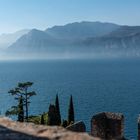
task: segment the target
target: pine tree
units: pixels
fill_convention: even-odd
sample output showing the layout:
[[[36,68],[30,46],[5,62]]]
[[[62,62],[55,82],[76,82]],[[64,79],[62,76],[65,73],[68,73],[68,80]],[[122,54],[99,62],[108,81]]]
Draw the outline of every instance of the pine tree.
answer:
[[[15,96],[15,100],[16,100],[21,103],[18,103],[23,105],[12,106],[11,109],[9,109],[6,113],[6,115],[17,115],[18,117],[18,121],[19,119],[23,114],[24,116],[24,120],[26,120],[28,122],[29,105],[30,103],[30,97],[35,95],[37,94],[33,91],[30,92],[29,90],[28,92],[29,88],[34,84],[31,82],[28,82],[24,83],[18,83],[18,86],[8,92],[12,95]],[[23,110],[25,110],[25,116],[24,113],[22,111]],[[20,112],[18,111],[21,110]],[[19,108],[20,106],[20,110]]]
[[[74,118],[74,112],[73,99],[72,95],[71,94],[70,100],[68,112],[68,122],[69,124],[74,123],[75,119]]]
[[[22,96],[19,96],[18,101],[18,105],[17,106],[13,106],[7,111],[6,111],[5,115],[7,116],[16,115],[17,117],[17,121],[24,122],[24,111],[23,98]]]
[[[44,125],[45,124],[44,115],[43,113],[41,116],[41,123],[40,121],[41,125]]]
[[[18,87],[17,90],[18,88],[18,93],[23,93],[24,98],[25,110],[25,118],[27,123],[28,121],[29,108],[30,100],[29,102],[30,97],[35,95],[37,94],[33,91],[30,92],[29,93],[28,88],[32,86],[34,84],[31,82],[26,82],[24,83],[18,83]]]
[[[56,95],[55,105],[56,111],[56,124],[59,125],[61,124],[61,117],[60,113],[59,100],[58,95]]]
[[[23,102],[23,98],[22,95],[19,99],[18,112],[18,121],[23,122],[24,122],[24,111]]]

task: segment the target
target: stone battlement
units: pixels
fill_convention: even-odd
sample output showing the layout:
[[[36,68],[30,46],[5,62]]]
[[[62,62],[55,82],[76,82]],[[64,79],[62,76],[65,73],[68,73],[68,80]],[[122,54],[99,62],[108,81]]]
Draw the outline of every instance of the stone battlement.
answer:
[[[100,140],[95,138],[94,138],[90,136],[86,133],[75,133],[67,130],[61,127],[54,126],[54,127],[45,126],[32,124],[33,123],[23,123],[15,122],[5,118],[0,118],[0,140]]]
[[[103,139],[123,139],[124,137],[124,118],[123,114],[119,113],[104,112],[93,116],[91,120],[91,135],[97,137],[99,137]]]
[[[80,121],[73,124],[65,129],[61,127],[56,126],[54,127],[40,125],[36,125],[31,123],[22,123],[10,120],[6,118],[0,118],[0,140],[125,140],[124,135],[124,118],[123,114],[119,113],[106,112],[102,112],[97,114],[92,117],[91,122],[91,133],[89,134],[85,133],[86,129],[86,127],[83,121]],[[140,140],[140,117],[139,115],[138,122],[138,140]]]

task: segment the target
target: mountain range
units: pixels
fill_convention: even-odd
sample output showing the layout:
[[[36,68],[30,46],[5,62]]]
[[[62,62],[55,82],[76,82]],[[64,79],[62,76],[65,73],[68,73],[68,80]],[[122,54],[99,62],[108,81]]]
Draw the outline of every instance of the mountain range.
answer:
[[[71,23],[66,25],[60,26],[55,26],[51,28],[49,28],[43,31],[35,29],[30,30],[20,36],[16,39],[14,43],[12,42],[6,50],[7,53],[14,54],[42,54],[46,55],[51,54],[60,54],[60,55],[64,54],[66,55],[71,54],[76,55],[80,54],[88,56],[91,55],[91,56],[96,55],[100,55],[125,56],[140,56],[140,26],[135,26],[119,25],[111,23],[93,22],[74,22],[76,23]],[[0,43],[1,41],[1,36],[0,38]]]
[[[22,30],[21,30],[14,33],[4,34],[0,35],[0,48],[2,49],[6,49],[7,48],[15,42],[22,36],[28,33],[30,30],[26,29]]]

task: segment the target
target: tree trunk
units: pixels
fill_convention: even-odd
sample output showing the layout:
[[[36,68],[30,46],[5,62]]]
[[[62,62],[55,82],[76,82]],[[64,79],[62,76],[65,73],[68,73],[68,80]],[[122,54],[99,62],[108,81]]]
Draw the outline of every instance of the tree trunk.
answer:
[[[26,112],[26,122],[28,122],[28,105],[27,92],[27,87],[25,90],[25,100]]]

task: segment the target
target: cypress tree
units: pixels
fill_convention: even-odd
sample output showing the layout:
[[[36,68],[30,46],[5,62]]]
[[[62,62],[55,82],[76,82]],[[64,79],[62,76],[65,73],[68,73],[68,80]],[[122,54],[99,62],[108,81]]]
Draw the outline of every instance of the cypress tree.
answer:
[[[56,109],[55,105],[51,105],[50,103],[48,114],[48,123],[47,124],[51,126],[57,125],[56,113]]]
[[[24,111],[23,102],[23,98],[22,95],[19,99],[18,112],[18,121],[23,122],[24,122]]]
[[[43,113],[41,116],[41,123],[40,121],[41,125],[44,125],[45,124],[44,115]]]
[[[56,95],[55,105],[56,111],[56,124],[59,125],[61,124],[61,117],[60,113],[59,100],[58,95]]]
[[[70,100],[68,112],[68,123],[71,124],[69,123],[74,123],[75,119],[74,118],[74,112],[73,99],[72,95],[71,94]]]

